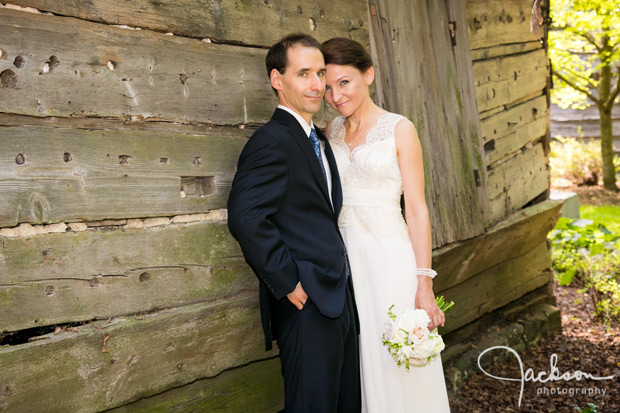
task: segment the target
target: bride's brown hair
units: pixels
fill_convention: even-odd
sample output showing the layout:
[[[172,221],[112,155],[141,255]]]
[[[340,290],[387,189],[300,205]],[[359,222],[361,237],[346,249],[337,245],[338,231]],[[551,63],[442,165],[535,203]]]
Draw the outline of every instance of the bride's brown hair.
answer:
[[[344,38],[333,38],[322,43],[321,50],[324,56],[325,64],[331,64],[353,66],[363,73],[373,65],[372,58],[363,46],[359,42]]]

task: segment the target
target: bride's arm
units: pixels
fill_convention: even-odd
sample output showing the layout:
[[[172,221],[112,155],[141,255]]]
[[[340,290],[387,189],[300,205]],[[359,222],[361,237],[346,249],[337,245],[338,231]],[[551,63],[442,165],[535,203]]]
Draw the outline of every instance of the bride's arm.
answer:
[[[402,178],[405,204],[405,216],[418,268],[431,268],[432,262],[432,246],[430,220],[424,194],[424,172],[421,146],[414,124],[405,119],[399,122],[395,129],[395,138],[398,160]],[[415,303],[415,307],[424,309],[432,320],[429,327],[430,331],[439,325],[444,326],[445,316],[436,304],[432,286],[432,278],[420,274],[418,278],[418,284]]]

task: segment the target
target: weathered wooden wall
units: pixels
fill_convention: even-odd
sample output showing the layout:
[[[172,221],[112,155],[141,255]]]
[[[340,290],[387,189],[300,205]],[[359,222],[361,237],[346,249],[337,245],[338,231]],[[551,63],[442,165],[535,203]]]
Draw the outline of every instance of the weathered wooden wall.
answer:
[[[456,46],[452,45],[448,23],[455,19],[457,27],[465,27],[465,15],[462,2],[422,1],[396,3],[385,0],[372,0],[370,4],[373,48],[378,68],[377,99],[386,109],[406,115],[414,122],[421,140],[424,154],[426,193],[433,230],[433,246],[438,247],[457,241],[471,238],[484,233],[487,223],[488,202],[485,187],[487,179],[482,153],[471,71],[467,34],[464,30],[457,31]]]
[[[264,353],[257,304],[256,281],[226,228],[225,202],[240,149],[254,128],[267,120],[276,104],[263,66],[266,47],[288,32],[304,31],[322,40],[335,36],[350,37],[372,46],[377,62],[377,101],[388,109],[405,114],[415,122],[423,142],[428,200],[434,232],[434,266],[439,271],[435,290],[458,302],[443,333],[461,338],[481,317],[549,283],[549,256],[544,239],[558,214],[558,203],[541,201],[548,187],[546,140],[549,114],[545,92],[548,67],[544,51],[528,30],[530,1],[489,2],[479,0],[353,1],[190,1],[152,2],[12,0],[0,10],[0,72],[5,74],[0,93],[0,343],[0,411],[170,411],[278,411],[282,405],[282,385],[276,351]]]
[[[282,383],[276,351],[264,352],[258,308],[257,282],[227,230],[225,204],[239,152],[254,128],[269,119],[276,102],[263,66],[267,47],[290,31],[304,31],[322,40],[341,35],[369,44],[366,1],[228,1],[198,2],[189,0],[116,2],[107,0],[81,1],[10,0],[6,6],[0,5],[0,71],[6,81],[0,85],[0,371],[0,411],[99,411],[116,408],[129,410],[236,411],[276,411],[282,408]]]
[[[472,58],[476,98],[480,120],[480,129],[484,147],[485,163],[489,175],[488,192],[490,207],[490,222],[495,223],[504,219],[511,213],[520,209],[547,191],[549,186],[548,153],[548,130],[549,126],[548,87],[550,81],[549,62],[542,44],[529,29],[532,3],[525,0],[512,0],[489,2],[478,0],[468,0],[466,4],[467,10],[467,27]]]

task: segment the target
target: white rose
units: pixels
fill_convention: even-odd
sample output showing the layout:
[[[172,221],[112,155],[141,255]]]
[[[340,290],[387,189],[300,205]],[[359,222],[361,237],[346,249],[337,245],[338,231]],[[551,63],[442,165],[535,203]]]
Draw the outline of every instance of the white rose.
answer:
[[[411,309],[403,309],[398,315],[396,319],[396,326],[398,329],[402,329],[406,331],[410,331],[415,326],[416,320],[415,312]]]
[[[403,344],[406,340],[407,337],[406,336],[401,330],[396,330],[393,335],[390,341],[397,344]]]
[[[430,333],[427,327],[420,326],[416,326],[409,334],[409,337],[411,342],[415,345],[418,345],[422,343],[428,339]]]
[[[445,349],[445,345],[441,336],[436,336],[438,337],[433,340],[433,343],[435,343],[435,348],[434,352],[438,354],[439,353]]]
[[[413,354],[413,349],[411,346],[405,345],[400,348],[399,353],[402,354],[405,359],[408,358],[410,358]]]
[[[425,310],[420,309],[416,309],[413,313],[414,323],[416,327],[418,326],[427,328],[431,320]]]
[[[426,358],[431,357],[435,352],[435,343],[431,340],[427,340],[418,345],[415,346],[415,354],[416,354],[421,357]]]

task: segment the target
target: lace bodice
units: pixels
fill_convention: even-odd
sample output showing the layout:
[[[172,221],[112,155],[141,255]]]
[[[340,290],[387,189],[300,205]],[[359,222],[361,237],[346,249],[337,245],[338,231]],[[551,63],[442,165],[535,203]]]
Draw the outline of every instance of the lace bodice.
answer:
[[[350,151],[344,141],[345,132],[344,117],[336,117],[332,123],[329,140],[336,159],[343,191],[343,206],[339,216],[339,227],[357,226],[362,229],[385,234],[398,234],[408,237],[407,228],[401,213],[400,200],[402,192],[402,181],[398,161],[394,137],[394,129],[403,116],[391,113],[386,113],[380,117],[376,125],[368,132],[365,143]]]

